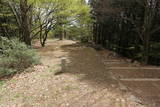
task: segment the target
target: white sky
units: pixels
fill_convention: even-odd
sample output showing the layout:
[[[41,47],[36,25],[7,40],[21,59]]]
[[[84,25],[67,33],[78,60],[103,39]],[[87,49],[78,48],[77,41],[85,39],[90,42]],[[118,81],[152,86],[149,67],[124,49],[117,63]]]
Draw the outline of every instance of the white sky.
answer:
[[[88,3],[89,0],[84,0]]]

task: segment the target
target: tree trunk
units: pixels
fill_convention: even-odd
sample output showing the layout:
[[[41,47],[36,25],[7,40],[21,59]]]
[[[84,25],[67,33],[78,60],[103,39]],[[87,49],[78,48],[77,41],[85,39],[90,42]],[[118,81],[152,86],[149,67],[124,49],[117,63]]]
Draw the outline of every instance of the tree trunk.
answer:
[[[60,34],[60,40],[64,40],[64,35],[62,31]]]
[[[63,25],[61,25],[61,31],[60,36],[60,40],[64,40],[65,37]]]
[[[22,30],[22,34],[23,40],[27,45],[31,45],[30,29],[29,16],[28,17],[29,9],[29,8],[27,0],[20,0],[20,5],[21,17],[22,23],[21,24]]]
[[[145,35],[144,48],[144,64],[148,64],[149,60],[149,54],[150,45],[149,41],[150,43],[149,35]]]
[[[46,41],[48,36],[49,30],[45,30],[45,34],[42,36],[40,40],[41,40],[41,46],[44,47],[45,47]]]
[[[143,40],[144,44],[144,64],[148,64],[149,60],[149,56],[150,44],[150,37],[151,39],[150,35],[151,37],[150,32],[152,28],[152,22],[154,17],[153,17],[155,12],[154,9],[155,8],[150,7],[148,3],[147,2],[146,0],[146,4],[148,5],[145,6],[144,19],[144,23],[143,28],[144,26],[144,33],[143,31],[144,37],[143,35],[144,39],[144,42]]]

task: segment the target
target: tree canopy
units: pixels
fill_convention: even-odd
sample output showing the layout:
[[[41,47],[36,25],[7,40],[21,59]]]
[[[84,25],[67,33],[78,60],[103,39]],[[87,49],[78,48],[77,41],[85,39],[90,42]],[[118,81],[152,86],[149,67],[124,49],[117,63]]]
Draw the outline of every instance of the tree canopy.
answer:
[[[94,25],[94,39],[97,44],[100,44],[107,48],[115,51],[124,56],[126,56],[143,62],[147,64],[148,63],[160,64],[160,40],[159,36],[160,30],[160,19],[159,21],[160,13],[160,4],[159,0],[107,0],[90,0],[90,2],[92,6],[92,12],[93,16],[96,21]]]
[[[71,38],[73,37],[78,39],[78,37],[83,36],[89,36],[91,32],[90,30],[91,22],[90,13],[89,15],[90,10],[89,6],[86,4],[85,0],[15,0],[11,1],[7,0],[8,1],[1,0],[0,4],[2,8],[1,9],[1,19],[6,19],[6,17],[11,21],[6,21],[4,20],[0,21],[2,27],[3,24],[3,30],[1,35],[0,36],[6,36],[11,37],[13,36],[11,32],[12,31],[14,32],[14,36],[16,36],[20,38],[20,40],[24,41],[26,44],[31,45],[31,40],[35,38],[40,38],[40,41],[43,47],[45,44],[45,42],[48,36],[48,33],[53,32],[53,35],[57,35],[62,39],[65,37]],[[77,33],[74,34],[75,29]],[[15,29],[16,31],[18,33],[15,33]],[[66,35],[68,34],[73,34],[71,35]],[[11,30],[7,30],[5,29],[10,29]]]

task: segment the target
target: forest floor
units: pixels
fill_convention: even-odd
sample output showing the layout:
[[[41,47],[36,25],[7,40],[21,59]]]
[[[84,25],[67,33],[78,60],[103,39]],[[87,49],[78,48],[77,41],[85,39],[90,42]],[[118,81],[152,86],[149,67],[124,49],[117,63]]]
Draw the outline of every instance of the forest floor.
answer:
[[[159,107],[160,103],[160,82],[159,80],[160,68],[148,66],[149,67],[143,67],[138,64],[132,64],[121,58],[118,56],[112,55],[112,52],[106,50],[98,51],[92,48],[73,41],[67,40],[62,41],[54,40],[48,40],[45,48],[41,48],[38,43],[34,46],[38,52],[41,57],[42,64],[29,69],[25,73],[18,74],[11,78],[0,82],[0,107]],[[64,69],[64,73],[58,75],[54,75],[61,70],[61,63],[62,59],[66,59],[66,65]]]

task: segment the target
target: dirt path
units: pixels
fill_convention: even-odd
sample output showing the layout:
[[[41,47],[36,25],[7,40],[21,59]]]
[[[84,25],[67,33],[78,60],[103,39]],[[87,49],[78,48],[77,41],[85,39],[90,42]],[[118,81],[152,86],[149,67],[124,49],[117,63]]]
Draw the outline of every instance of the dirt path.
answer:
[[[29,72],[21,74],[15,76],[9,80],[5,81],[5,83],[0,86],[0,107],[145,107],[139,99],[132,95],[126,88],[126,87],[121,84],[114,79],[120,74],[115,74],[115,71],[111,72],[111,67],[114,67],[116,65],[121,66],[125,65],[131,66],[124,62],[124,63],[117,59],[112,58],[107,60],[112,62],[107,63],[104,57],[102,53],[96,51],[92,48],[82,45],[72,41],[64,40],[66,41],[49,40],[45,48],[39,48],[37,43],[37,46],[35,46],[41,57],[42,65],[35,66],[31,71],[35,72]],[[65,58],[67,61],[67,65],[65,68],[65,73],[58,75],[53,75],[62,68],[60,66],[62,58]],[[121,62],[116,62],[116,61],[120,61]]]
[[[112,77],[118,81],[120,85],[119,85],[121,89],[121,85],[125,86],[125,88],[138,98],[139,101],[148,107],[160,107],[160,71],[160,67],[152,66],[143,66],[137,63],[135,63],[131,64],[130,61],[125,61],[130,59],[119,58],[121,57],[117,57],[105,58],[107,57],[107,53],[111,53],[109,51],[105,50],[104,50],[100,52],[102,57],[103,63],[107,68],[107,69],[111,74]]]

